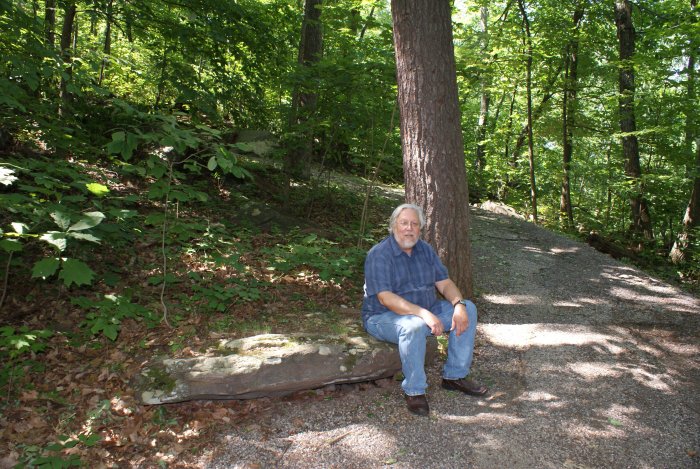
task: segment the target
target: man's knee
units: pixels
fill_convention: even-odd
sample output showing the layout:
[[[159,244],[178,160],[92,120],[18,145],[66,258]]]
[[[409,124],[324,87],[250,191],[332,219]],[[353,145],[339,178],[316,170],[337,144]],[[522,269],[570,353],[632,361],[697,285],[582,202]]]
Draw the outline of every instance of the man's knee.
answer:
[[[478,317],[476,305],[471,301],[470,300],[466,300],[465,302],[465,306],[468,314],[468,318],[470,323],[476,323]]]
[[[413,316],[408,317],[404,317],[400,323],[402,335],[408,335],[413,336],[419,334],[425,335],[425,330],[424,330],[427,326],[425,322],[421,318]]]

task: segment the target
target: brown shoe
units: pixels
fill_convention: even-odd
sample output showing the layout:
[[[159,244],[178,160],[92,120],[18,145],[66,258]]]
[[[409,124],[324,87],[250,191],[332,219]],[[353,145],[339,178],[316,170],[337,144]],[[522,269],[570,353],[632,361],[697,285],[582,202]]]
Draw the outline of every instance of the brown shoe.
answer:
[[[469,378],[465,378],[461,379],[455,380],[442,379],[442,387],[445,389],[459,391],[472,396],[485,396],[488,392],[488,388],[485,386],[480,384]]]
[[[429,413],[429,406],[425,395],[419,395],[413,396],[405,395],[408,410],[412,413],[416,415],[423,416],[427,416]]]

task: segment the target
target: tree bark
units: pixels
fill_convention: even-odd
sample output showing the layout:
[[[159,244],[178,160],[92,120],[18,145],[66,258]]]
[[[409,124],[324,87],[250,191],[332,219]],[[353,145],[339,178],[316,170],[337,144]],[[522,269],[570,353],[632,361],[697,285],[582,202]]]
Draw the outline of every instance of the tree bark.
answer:
[[[100,72],[98,83],[101,87],[103,81],[106,67],[108,66],[109,60],[108,58],[111,53],[111,30],[113,18],[113,0],[109,0],[107,6],[107,11],[105,31],[105,35],[103,52],[104,56],[101,63]]]
[[[476,144],[475,167],[477,180],[480,180],[480,175],[486,165],[486,146],[485,142],[486,138],[490,101],[490,96],[488,74],[486,70],[482,70],[480,79],[481,95],[480,112],[477,127]],[[480,10],[481,29],[481,51],[483,57],[488,53],[489,40],[488,21],[489,11],[487,6],[482,6]]]
[[[64,72],[61,77],[59,90],[60,96],[59,116],[62,116],[65,108],[70,103],[70,94],[68,91],[67,86],[72,76],[72,43],[74,24],[76,13],[76,5],[73,0],[66,5],[64,15],[64,22],[62,28],[60,43],[61,55],[64,67]]]
[[[285,158],[285,172],[291,176],[307,180],[310,176],[310,164],[313,147],[313,133],[309,126],[309,120],[316,110],[317,100],[317,94],[309,80],[302,79],[295,87],[293,94],[289,121],[291,133],[297,134],[288,144],[290,148]],[[306,0],[302,28],[298,59],[298,64],[303,68],[309,68],[320,61],[322,54],[321,0]]]
[[[532,111],[532,73],[533,51],[529,20],[524,6],[522,0],[519,0],[518,4],[523,18],[523,22],[526,34],[527,50],[526,75],[526,89],[527,111],[528,147],[529,173],[530,183],[530,196],[532,208],[532,216],[535,223],[538,221],[537,204],[537,191],[534,162],[533,122]]]
[[[56,11],[56,0],[46,0],[45,3],[44,30],[45,41],[47,48],[52,50],[55,45],[55,33]]]
[[[468,191],[457,89],[450,2],[429,0],[392,0],[391,5],[396,61],[406,197],[407,201],[423,207],[428,222],[423,237],[432,244],[448,269],[452,278],[465,296],[472,297],[472,278],[470,252]]]
[[[568,228],[572,228],[574,223],[571,199],[570,178],[570,170],[573,153],[573,132],[575,121],[578,80],[577,70],[578,66],[579,32],[580,23],[584,14],[584,5],[578,4],[573,16],[573,36],[567,43],[565,54],[565,75],[562,111],[563,115],[562,121],[563,125],[563,160],[560,208],[561,217]]]
[[[638,142],[636,134],[636,124],[634,100],[635,96],[635,72],[633,62],[635,47],[635,32],[632,21],[631,7],[628,0],[615,0],[615,17],[619,42],[620,69],[619,74],[619,112],[623,151],[625,162],[625,174],[632,184],[632,194],[630,200],[632,215],[632,234],[636,237],[642,236],[648,240],[653,239],[653,234],[650,214],[648,204],[643,194],[644,188],[641,179],[641,169]]]
[[[669,255],[673,263],[679,264],[694,258],[700,253],[700,241],[697,237],[696,230],[700,223],[700,136],[697,111],[698,107],[695,85],[696,76],[695,71],[695,63],[699,45],[697,40],[691,40],[688,54],[687,77],[686,118],[685,146],[686,152],[692,161],[693,149],[693,143],[695,147],[695,155],[693,184],[689,201],[682,222],[682,227]],[[691,11],[694,12],[697,6],[696,0],[691,0]]]

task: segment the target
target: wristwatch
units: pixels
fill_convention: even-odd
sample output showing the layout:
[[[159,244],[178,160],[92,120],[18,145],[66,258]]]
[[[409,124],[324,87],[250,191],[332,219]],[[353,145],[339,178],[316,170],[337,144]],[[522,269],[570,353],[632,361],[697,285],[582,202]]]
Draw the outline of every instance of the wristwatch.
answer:
[[[461,303],[462,304],[466,306],[468,300],[462,299],[460,299],[460,300],[454,303],[453,306],[454,307]]]

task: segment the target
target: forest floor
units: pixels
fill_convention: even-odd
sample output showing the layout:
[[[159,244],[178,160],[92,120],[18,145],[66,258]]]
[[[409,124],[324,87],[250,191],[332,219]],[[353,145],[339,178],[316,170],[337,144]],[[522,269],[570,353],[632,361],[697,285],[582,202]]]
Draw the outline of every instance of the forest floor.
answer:
[[[48,339],[48,347],[25,362],[23,377],[11,382],[0,398],[0,469],[24,462],[60,467],[79,460],[88,467],[182,467],[211,468],[316,467],[487,468],[700,467],[700,302],[698,298],[583,244],[514,217],[473,208],[471,230],[475,296],[480,318],[473,374],[492,389],[486,398],[470,398],[440,389],[440,359],[428,365],[430,418],[417,418],[407,413],[398,382],[386,381],[313,390],[284,397],[236,401],[201,401],[149,407],[139,404],[129,383],[151,356],[164,353],[185,356],[197,353],[209,338],[252,335],[264,324],[266,332],[283,332],[306,327],[331,331],[340,306],[345,311],[360,308],[362,275],[338,284],[319,280],[319,276],[293,272],[279,276],[276,286],[261,285],[258,300],[240,301],[220,313],[184,315],[171,329],[163,324],[150,328],[128,318],[122,321],[118,341],[98,337],[86,342],[75,329],[83,313],[68,302],[65,291],[49,292],[24,313],[31,330],[49,323],[57,333]],[[159,263],[156,236],[120,253],[134,290],[157,291],[143,272]],[[286,235],[260,232],[246,241],[251,251],[238,258],[251,270],[267,268],[262,260]],[[335,216],[323,230],[327,233],[358,213],[330,207]],[[384,220],[400,193],[386,187],[387,204],[380,207],[376,219]],[[192,256],[184,256],[183,265],[191,274],[207,267]]]
[[[233,425],[218,435],[210,455],[197,461],[200,467],[286,467],[519,468],[683,468],[700,467],[700,309],[699,300],[626,264],[614,260],[588,246],[516,218],[474,209],[471,225],[476,296],[480,319],[473,375],[490,386],[488,398],[470,398],[440,389],[441,360],[429,366],[430,418],[413,417],[406,411],[399,384],[358,389],[302,400],[269,401],[253,420]]]

